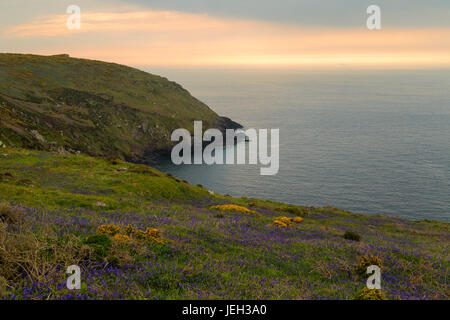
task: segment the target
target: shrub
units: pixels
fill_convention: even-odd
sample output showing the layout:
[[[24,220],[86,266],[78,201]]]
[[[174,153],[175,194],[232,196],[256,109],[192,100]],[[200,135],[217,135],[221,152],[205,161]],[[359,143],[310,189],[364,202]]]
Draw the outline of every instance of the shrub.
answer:
[[[140,230],[130,224],[125,226],[121,225],[116,225],[112,224],[110,225],[100,225],[97,229],[97,235],[107,235],[112,237],[120,242],[127,242],[130,238],[134,238],[138,240],[148,240],[160,243],[164,242],[160,236],[160,232],[158,229],[148,228],[144,231],[145,230]]]
[[[222,212],[218,212],[220,213],[217,213],[215,217],[218,218],[224,218],[224,214]]]
[[[161,237],[160,235],[160,231],[157,229],[152,228],[148,228],[144,231],[140,230],[135,230],[137,231],[131,235],[133,235],[137,238],[143,240],[159,243],[164,243],[164,241]]]
[[[255,215],[259,216],[261,215],[257,212],[244,207],[232,204],[227,204],[225,205],[218,205],[210,207],[211,210],[224,211],[237,212],[254,214]]]
[[[8,282],[4,277],[0,276],[0,298],[2,298],[6,297],[8,293],[7,288]]]
[[[130,237],[126,235],[120,234],[115,234],[113,238],[115,240],[122,243],[128,243],[126,242],[130,241]]]
[[[161,238],[159,229],[149,228],[145,230],[141,230],[131,225],[115,225],[102,225],[98,227],[97,234],[90,237],[84,242],[93,249],[97,260],[102,260],[112,264],[123,266],[132,263],[138,259],[143,259],[148,255],[148,251],[151,246],[151,252],[154,246],[163,244],[166,242]]]
[[[289,225],[284,222],[279,220],[274,220],[273,223],[274,227],[275,226],[287,228],[288,226]]]
[[[120,232],[120,226],[114,225],[110,224],[112,225],[100,225],[97,229],[96,233],[99,235],[108,235],[113,236],[118,233]]]
[[[303,220],[303,218],[299,217],[295,217],[293,218],[281,216],[282,217],[279,217],[275,218],[272,225],[282,227],[291,227],[295,224],[293,223],[301,223]]]
[[[357,233],[352,231],[346,231],[343,237],[348,240],[355,241],[359,242],[361,240],[361,236]]]
[[[109,164],[114,165],[122,164],[123,162],[122,160],[111,157],[109,157],[105,160],[107,160]]]
[[[11,225],[19,223],[24,218],[25,214],[24,210],[21,208],[13,207],[6,203],[0,203],[0,222],[6,223]]]
[[[386,299],[382,293],[382,291],[378,289],[370,289],[366,287],[357,294],[354,298],[354,300],[386,300]]]
[[[292,223],[292,222],[291,218],[287,217],[278,217],[274,220],[276,221],[280,221],[288,225],[291,225]]]
[[[14,176],[10,173],[8,172],[4,172],[6,173],[0,173],[0,181],[6,181],[4,182],[12,181],[14,180]]]
[[[85,240],[85,244],[86,244],[93,249],[97,259],[103,259],[107,256],[110,249],[112,245],[112,242],[110,238],[105,234],[98,234],[90,236]]]
[[[306,208],[302,208],[291,206],[285,206],[287,207],[282,207],[276,208],[276,211],[288,213],[294,215],[300,216],[301,215],[310,215],[310,210]]]
[[[356,272],[361,275],[365,275],[367,271],[367,268],[372,265],[377,265],[381,270],[382,264],[382,259],[375,255],[368,254],[361,257],[359,262],[355,267]]]
[[[129,172],[137,173],[140,174],[144,174],[152,176],[160,176],[154,169],[146,165],[141,164],[137,164],[130,168]]]
[[[50,226],[45,225],[41,227],[38,234],[34,233],[32,227],[25,224],[13,231],[9,230],[6,224],[0,222],[0,278],[6,279],[9,282],[25,275],[31,282],[44,284],[53,281],[52,277],[64,276],[56,271],[72,264],[78,265],[87,255],[88,247],[83,247],[81,239],[73,235],[67,235],[63,237],[58,237]],[[62,278],[56,281],[62,281]]]

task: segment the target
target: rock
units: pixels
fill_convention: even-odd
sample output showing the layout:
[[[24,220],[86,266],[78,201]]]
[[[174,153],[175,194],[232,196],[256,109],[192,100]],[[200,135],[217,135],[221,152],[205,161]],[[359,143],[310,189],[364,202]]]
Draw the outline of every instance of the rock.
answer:
[[[214,126],[215,127],[224,132],[225,132],[226,129],[234,129],[234,130],[238,129],[242,129],[243,127],[242,125],[226,117],[220,117],[215,121]]]
[[[70,155],[70,151],[69,153],[64,147],[60,146],[59,146],[57,150],[58,153],[62,155]]]
[[[39,142],[44,143],[46,142],[42,135],[36,130],[31,130],[31,132],[33,135]]]
[[[106,207],[107,205],[105,203],[101,202],[97,202],[93,205],[99,207]]]

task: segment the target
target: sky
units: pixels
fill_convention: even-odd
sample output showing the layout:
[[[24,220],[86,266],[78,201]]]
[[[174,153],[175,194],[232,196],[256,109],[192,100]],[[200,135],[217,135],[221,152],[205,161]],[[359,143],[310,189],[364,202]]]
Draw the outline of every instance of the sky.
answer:
[[[369,0],[329,0],[325,1],[307,0],[102,0],[2,0],[0,4],[0,52],[47,54],[67,53],[75,57],[95,59],[137,66],[182,66],[293,67],[323,67],[327,68],[347,66],[407,68],[450,67],[450,1],[446,0]],[[381,30],[368,30],[366,23],[369,16],[366,11],[369,6],[375,4],[381,8]],[[67,21],[70,15],[66,13],[68,5],[77,5],[81,10],[80,29],[67,29]]]

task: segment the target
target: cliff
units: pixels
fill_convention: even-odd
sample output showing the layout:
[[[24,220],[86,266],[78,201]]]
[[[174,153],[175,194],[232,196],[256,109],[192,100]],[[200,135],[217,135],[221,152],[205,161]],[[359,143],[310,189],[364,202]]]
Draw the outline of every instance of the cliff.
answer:
[[[67,55],[44,56],[16,54],[0,54],[0,138],[6,145],[44,150],[58,151],[62,153],[85,153],[90,155],[120,158],[132,161],[142,161],[147,158],[168,152],[173,144],[170,140],[171,132],[177,128],[186,128],[192,130],[194,120],[203,120],[205,128],[214,127],[223,130],[227,128],[239,128],[240,125],[227,118],[220,117],[206,105],[194,97],[180,85],[165,78],[122,65],[91,60],[71,58]]]

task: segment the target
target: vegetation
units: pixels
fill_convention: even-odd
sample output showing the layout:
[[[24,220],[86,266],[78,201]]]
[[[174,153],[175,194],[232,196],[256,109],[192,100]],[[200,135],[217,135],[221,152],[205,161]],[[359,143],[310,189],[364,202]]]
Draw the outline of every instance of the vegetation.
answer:
[[[277,211],[287,213],[291,213],[289,214],[300,216],[305,215],[309,215],[310,213],[310,209],[308,208],[301,208],[294,206],[284,206],[276,209]]]
[[[369,254],[367,254],[361,257],[359,262],[355,267],[356,272],[361,275],[365,275],[369,266],[374,265],[378,266],[378,267],[382,268],[382,259],[379,257],[375,255]]]
[[[161,77],[118,64],[82,59],[71,58],[67,56],[46,56],[15,54],[0,54],[0,145],[57,151],[61,153],[74,153],[81,152],[92,155],[118,158],[139,161],[168,152],[172,144],[170,137],[172,131],[177,128],[192,129],[194,120],[202,120],[205,127],[228,128],[236,128],[241,126],[226,118],[220,117],[207,106],[193,97],[178,84]]]
[[[310,208],[244,197],[238,198],[218,194],[147,166],[133,163],[167,151],[171,146],[170,133],[177,127],[192,128],[194,119],[222,129],[240,126],[219,116],[177,84],[166,79],[124,66],[97,61],[71,58],[63,55],[51,56],[0,54],[0,299],[386,299],[448,299],[449,224],[436,221],[408,221],[393,217],[357,214],[331,207]],[[382,291],[364,290],[368,265],[382,266]],[[81,290],[68,290],[66,269],[77,264],[82,270]]]
[[[352,231],[346,231],[344,235],[344,239],[355,241],[359,241],[361,240],[361,236],[357,233]]]
[[[330,207],[309,208],[256,199],[226,197],[175,179],[156,170],[122,161],[6,147],[1,150],[0,161],[0,298],[7,299],[353,299],[448,299],[449,237],[448,223],[433,221],[409,221],[393,217],[357,214]],[[381,293],[365,290],[367,266],[373,264],[381,266]],[[82,273],[82,290],[68,291],[66,269],[73,264],[80,266]],[[360,242],[346,240],[343,236],[349,228],[365,235]],[[275,226],[274,220],[285,223],[286,227]],[[298,208],[290,213],[278,209]],[[299,217],[297,211],[310,213]]]
[[[371,289],[365,288],[359,292],[355,297],[355,300],[386,300],[386,299],[383,295],[382,291],[377,289]]]

